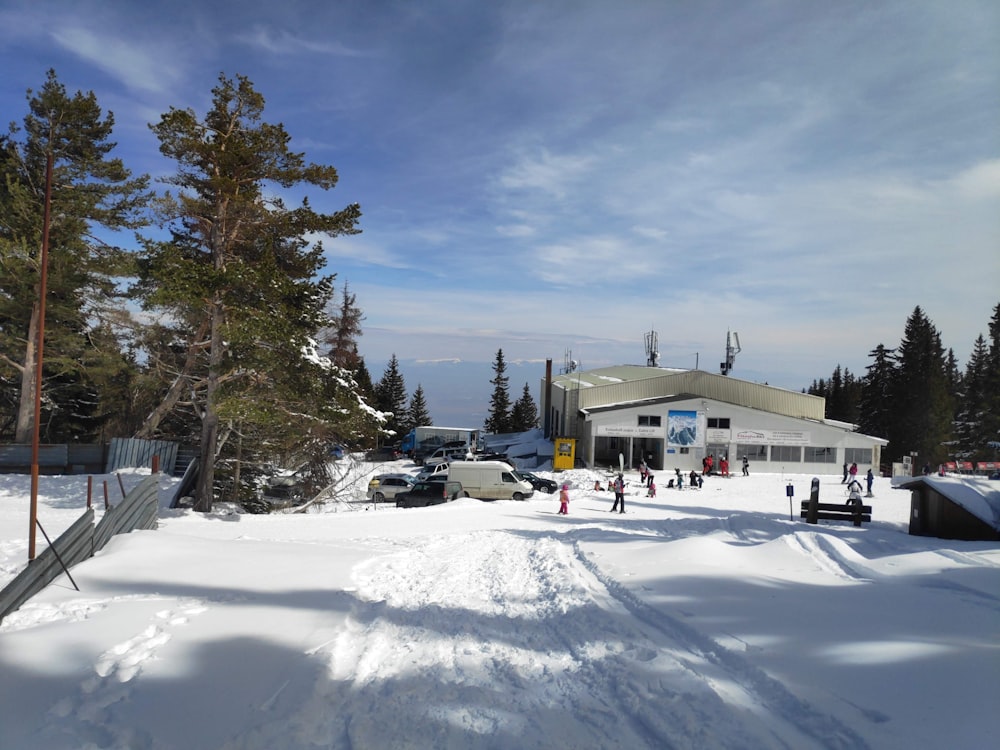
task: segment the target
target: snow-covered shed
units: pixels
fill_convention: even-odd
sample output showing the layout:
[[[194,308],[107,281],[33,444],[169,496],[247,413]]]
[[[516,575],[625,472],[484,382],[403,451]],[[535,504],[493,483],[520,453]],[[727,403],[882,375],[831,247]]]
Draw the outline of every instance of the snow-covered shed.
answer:
[[[1000,482],[979,477],[936,476],[928,475],[893,483],[898,487],[911,490],[911,505],[909,531],[910,535],[929,536],[951,539],[990,541],[1000,540]]]
[[[826,419],[824,398],[698,370],[684,370],[635,365],[627,365],[584,371],[576,371],[541,380],[544,427],[549,437],[572,437],[577,439],[577,458],[589,467],[617,465],[620,452],[630,468],[644,460],[654,470],[701,470],[704,457],[712,454],[716,471],[723,456],[728,458],[730,473],[740,474],[742,459],[746,455],[752,471],[773,471],[837,473],[843,464],[857,463],[862,477],[870,467],[878,475],[884,439],[856,433],[854,425]]]

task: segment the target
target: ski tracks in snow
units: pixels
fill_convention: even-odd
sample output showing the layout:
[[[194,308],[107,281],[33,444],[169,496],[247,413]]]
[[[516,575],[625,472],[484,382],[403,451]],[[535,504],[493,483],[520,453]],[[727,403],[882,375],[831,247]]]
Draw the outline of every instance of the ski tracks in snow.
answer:
[[[865,742],[848,728],[795,698],[777,681],[678,620],[642,602],[619,583],[604,576],[578,546],[555,535],[483,531],[422,542],[370,562],[355,571],[358,603],[343,633],[315,654],[328,660],[329,674],[283,734],[286,747],[503,748],[509,747],[650,748],[865,748]]]

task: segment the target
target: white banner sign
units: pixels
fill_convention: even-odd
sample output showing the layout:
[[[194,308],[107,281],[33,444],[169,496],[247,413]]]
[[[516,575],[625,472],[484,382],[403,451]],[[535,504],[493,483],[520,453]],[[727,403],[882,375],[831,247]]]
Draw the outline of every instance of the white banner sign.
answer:
[[[810,445],[810,432],[804,431],[774,430],[740,430],[735,433],[734,439],[737,443],[744,444],[775,445]]]
[[[662,438],[664,435],[663,427],[630,425],[620,425],[597,425],[596,430],[596,436],[636,437],[651,438]]]

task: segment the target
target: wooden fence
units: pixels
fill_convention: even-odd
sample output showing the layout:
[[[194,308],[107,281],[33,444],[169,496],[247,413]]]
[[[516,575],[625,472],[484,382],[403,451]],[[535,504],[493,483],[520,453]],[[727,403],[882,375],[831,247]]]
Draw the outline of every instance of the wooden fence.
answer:
[[[67,569],[89,558],[102,549],[114,535],[129,532],[135,529],[155,529],[157,525],[159,474],[153,474],[127,493],[121,503],[107,510],[95,527],[93,509],[89,509],[34,560],[0,592],[0,621],[45,587]]]

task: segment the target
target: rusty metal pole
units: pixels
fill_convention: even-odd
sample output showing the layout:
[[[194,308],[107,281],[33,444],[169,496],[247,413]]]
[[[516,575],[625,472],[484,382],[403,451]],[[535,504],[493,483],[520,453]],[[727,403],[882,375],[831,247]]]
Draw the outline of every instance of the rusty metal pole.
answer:
[[[29,562],[35,559],[38,487],[39,481],[39,451],[41,412],[41,400],[45,325],[45,311],[47,291],[47,272],[53,161],[53,155],[50,144],[46,166],[42,241],[40,262],[38,323],[36,353],[35,394],[31,474],[30,521],[28,551]]]

